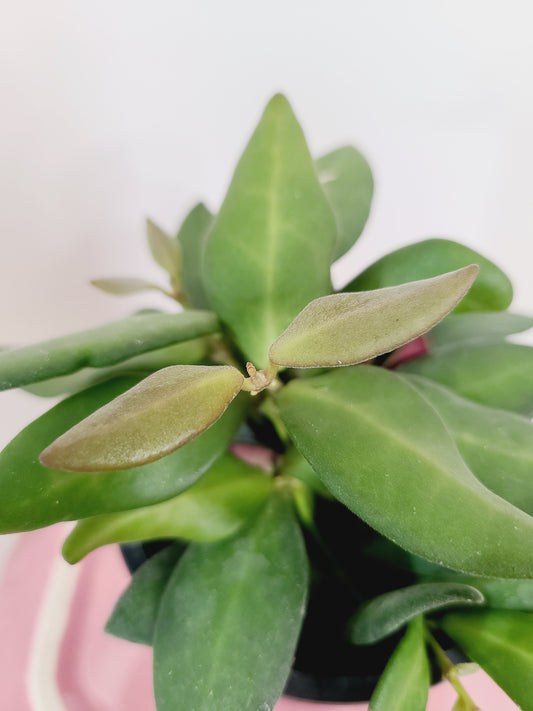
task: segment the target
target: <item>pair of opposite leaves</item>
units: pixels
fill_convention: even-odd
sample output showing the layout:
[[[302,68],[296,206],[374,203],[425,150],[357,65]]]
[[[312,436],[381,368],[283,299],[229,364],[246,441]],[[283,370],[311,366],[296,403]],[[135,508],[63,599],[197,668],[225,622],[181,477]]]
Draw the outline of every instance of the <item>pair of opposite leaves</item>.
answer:
[[[74,426],[43,451],[39,460],[44,466],[67,471],[110,471],[143,465],[167,455],[200,434],[216,421],[243,387],[254,390],[237,369],[231,366],[204,366],[177,365],[163,368]],[[311,301],[271,346],[269,352],[270,372],[280,367],[304,368],[355,365],[395,349],[428,331],[450,312],[469,290],[479,270],[475,264],[432,278],[365,292],[332,294]],[[266,377],[265,386],[271,381]]]

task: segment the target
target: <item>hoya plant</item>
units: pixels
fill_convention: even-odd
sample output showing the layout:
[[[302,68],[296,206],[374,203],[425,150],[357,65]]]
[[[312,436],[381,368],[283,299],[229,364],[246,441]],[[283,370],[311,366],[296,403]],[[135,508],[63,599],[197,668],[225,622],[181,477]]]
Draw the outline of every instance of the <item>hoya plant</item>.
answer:
[[[27,531],[62,521],[78,521],[64,544],[64,558],[73,564],[103,544],[163,541],[135,573],[108,622],[108,632],[154,648],[154,694],[158,711],[267,711],[305,675],[315,677],[317,689],[325,679],[369,678],[372,711],[423,711],[431,682],[443,675],[458,692],[454,711],[476,709],[459,678],[475,664],[480,666],[525,710],[533,706],[533,349],[506,340],[533,325],[533,319],[510,312],[512,284],[497,266],[467,247],[447,239],[429,239],[398,249],[370,266],[339,291],[333,290],[329,268],[358,240],[369,214],[373,184],[368,164],[354,148],[342,147],[314,161],[287,99],[276,95],[269,103],[238,164],[225,199],[215,216],[201,203],[188,214],[177,235],[168,235],[148,221],[148,239],[153,256],[169,277],[162,287],[139,279],[101,279],[95,285],[113,294],[160,288],[169,298],[168,312],[148,310],[95,329],[0,354],[0,386],[66,398],[16,436],[0,455],[0,525],[3,532]]]

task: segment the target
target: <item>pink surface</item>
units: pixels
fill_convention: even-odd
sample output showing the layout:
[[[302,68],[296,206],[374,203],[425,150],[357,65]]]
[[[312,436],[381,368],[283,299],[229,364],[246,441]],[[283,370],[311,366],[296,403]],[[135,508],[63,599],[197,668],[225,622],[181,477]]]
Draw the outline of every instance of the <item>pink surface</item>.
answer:
[[[128,643],[105,634],[103,627],[116,599],[129,582],[129,575],[116,547],[108,547],[94,552],[81,563],[81,570],[72,595],[66,628],[60,643],[57,658],[50,667],[56,671],[50,682],[56,686],[62,701],[61,711],[155,711],[151,687],[151,650],[145,646]],[[38,707],[32,704],[28,691],[28,672],[35,645],[36,631],[41,620],[44,597],[50,587],[66,528],[59,525],[37,532],[21,534],[0,581],[0,638],[3,650],[0,666],[0,708],[12,711],[33,711]],[[517,711],[518,707],[485,675],[481,672],[463,679],[464,684],[483,711]],[[365,711],[367,704],[318,704],[281,698],[274,711]],[[450,711],[455,700],[455,693],[448,683],[442,683],[431,689],[428,711]],[[57,711],[48,705],[45,711]]]

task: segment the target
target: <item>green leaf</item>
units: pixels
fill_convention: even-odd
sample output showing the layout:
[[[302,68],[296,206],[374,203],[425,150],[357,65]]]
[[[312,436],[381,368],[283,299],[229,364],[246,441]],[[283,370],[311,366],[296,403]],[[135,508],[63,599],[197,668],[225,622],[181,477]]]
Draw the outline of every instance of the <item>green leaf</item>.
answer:
[[[187,546],[184,542],[179,541],[166,547],[143,563],[133,575],[131,582],[117,602],[105,628],[106,632],[120,638],[137,643],[152,645],[156,621],[162,594],[177,563],[185,551]]]
[[[324,485],[321,480],[308,462],[294,447],[290,447],[285,453],[281,465],[281,472],[283,475],[297,479],[302,482],[314,492],[325,498],[332,499],[332,495]]]
[[[443,419],[454,439],[463,458],[476,477],[489,489],[533,517],[533,424],[529,419],[507,411],[483,406],[461,397],[446,388],[419,376],[409,375],[408,380],[431,404]]]
[[[417,616],[431,613],[448,607],[481,604],[485,601],[482,593],[470,585],[452,582],[434,582],[432,583],[422,583],[391,591],[374,598],[363,605],[349,621],[348,630],[350,641],[358,645],[374,644],[396,632]]]
[[[40,463],[52,468],[75,472],[107,471],[142,465],[168,455],[200,434],[218,419],[241,389],[244,378],[233,366],[196,366],[178,365],[165,368],[149,376],[128,391],[90,415],[58,438],[40,454]]]
[[[156,290],[166,293],[164,289],[159,285],[140,278],[128,277],[118,277],[114,278],[98,279],[91,280],[91,284],[102,291],[109,294],[116,295],[129,295],[142,292],[149,290]]]
[[[337,226],[337,239],[333,259],[336,260],[353,246],[361,234],[369,215],[373,191],[373,180],[370,168],[364,157],[354,147],[346,146],[328,153],[317,160],[316,164],[320,181],[329,200],[336,218]]]
[[[245,355],[258,369],[266,366],[269,346],[308,302],[315,298],[331,292],[330,267],[336,232],[335,219],[319,181],[301,129],[286,99],[279,95],[271,100],[237,167],[224,202],[207,237],[204,268],[208,293],[213,308],[230,329],[238,345]]]
[[[479,276],[469,294],[457,307],[457,312],[476,311],[497,311],[507,309],[512,299],[512,286],[508,278],[498,267],[478,253],[461,244],[445,239],[428,239],[399,249],[385,256],[373,264],[346,286],[344,291],[358,291],[382,288],[420,279],[429,278],[446,271],[451,271],[473,263],[479,264],[480,269]]]
[[[370,700],[369,711],[425,711],[429,689],[430,679],[430,672],[429,663],[425,648],[423,622],[421,617],[411,622],[406,633],[396,648],[387,665]]]
[[[203,273],[203,254],[207,234],[213,222],[213,216],[203,203],[199,203],[188,214],[179,231],[177,239],[181,246],[182,256],[180,275],[182,286],[188,301],[193,308],[206,309],[210,308],[205,289]]]
[[[371,366],[336,370],[313,379],[293,381],[278,394],[281,416],[295,444],[335,497],[382,534],[407,550],[437,563],[475,574],[514,578],[533,577],[533,519],[486,489],[467,468],[443,422],[426,400],[411,386],[393,372]]]
[[[390,351],[425,333],[455,307],[471,286],[478,272],[478,267],[472,265],[463,269],[426,280],[368,292],[334,294],[314,300],[298,315],[286,330],[270,347],[269,358],[276,365],[291,367],[327,367],[356,364]]]
[[[164,593],[157,622],[154,646],[154,684],[158,711],[173,711],[180,707],[188,711],[271,710],[282,691],[290,669],[305,608],[308,583],[308,564],[303,540],[289,499],[280,491],[270,499],[254,523],[234,537],[210,544],[191,544],[172,576]]]
[[[533,348],[526,346],[507,343],[460,345],[439,349],[428,355],[401,364],[397,369],[402,372],[418,374],[439,382],[466,398],[487,406],[509,410],[528,416],[533,415]]]
[[[26,427],[0,454],[0,533],[20,531],[43,527],[59,521],[72,520],[149,505],[175,496],[193,484],[224,451],[243,418],[245,405],[249,398],[237,398],[218,422],[197,438],[170,455],[150,464],[137,468],[115,472],[72,474],[46,468],[39,463],[39,453],[64,431],[138,382],[138,377],[121,377],[99,385],[65,400]]]
[[[528,330],[533,327],[533,317],[507,312],[484,312],[474,313],[453,314],[449,315],[438,324],[427,334],[430,350],[452,344],[461,343],[483,342],[498,341],[510,335]]]
[[[153,222],[149,218],[146,223],[148,244],[154,261],[160,266],[169,274],[172,286],[175,288],[179,286],[179,277],[181,254],[180,243],[175,239],[170,237]]]
[[[142,353],[216,332],[218,328],[216,317],[211,313],[199,311],[190,311],[177,314],[167,314],[156,312],[140,314],[93,329],[80,332],[48,341],[0,353],[0,391],[71,373],[84,367],[99,367],[111,365]]]
[[[272,487],[272,479],[261,470],[246,463],[234,456],[227,454],[221,457],[197,483],[176,497],[158,504],[132,510],[97,516],[80,521],[66,540],[63,549],[63,556],[70,563],[75,563],[96,548],[113,543],[121,543],[170,538],[179,538],[197,541],[213,541],[235,533],[264,503]]]
[[[523,612],[490,610],[447,614],[439,624],[449,636],[462,647],[465,653],[482,667],[507,694],[525,711],[533,711],[533,614]]]

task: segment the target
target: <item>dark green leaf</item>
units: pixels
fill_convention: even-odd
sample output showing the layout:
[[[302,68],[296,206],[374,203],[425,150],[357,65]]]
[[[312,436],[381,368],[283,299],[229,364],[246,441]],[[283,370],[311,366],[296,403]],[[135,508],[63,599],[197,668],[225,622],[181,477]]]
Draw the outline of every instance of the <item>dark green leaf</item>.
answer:
[[[430,677],[429,662],[425,648],[423,622],[421,617],[411,622],[406,633],[400,642],[390,659],[379,681],[370,701],[369,711],[425,711],[429,689]]]
[[[364,604],[350,620],[348,629],[350,640],[355,644],[364,645],[373,644],[396,632],[417,616],[434,612],[448,607],[481,604],[485,601],[483,595],[472,586],[453,582],[434,582],[432,583],[421,583],[385,593]]]
[[[197,438],[172,454],[156,462],[133,469],[107,473],[73,474],[45,468],[38,462],[39,453],[62,433],[92,412],[134,385],[140,379],[132,377],[122,377],[99,385],[65,400],[25,428],[0,454],[0,529],[1,533],[39,528],[59,521],[71,520],[148,505],[171,498],[192,485],[222,453],[242,420],[247,399],[237,398],[218,422]]]
[[[525,711],[533,711],[533,614],[524,612],[487,610],[447,614],[440,623],[445,632],[460,645],[467,655],[480,665],[509,696]]]
[[[380,288],[431,277],[475,263],[480,267],[479,277],[465,299],[457,307],[456,312],[477,311],[497,311],[506,309],[512,301],[512,286],[508,278],[498,267],[478,253],[461,244],[445,239],[428,239],[402,248],[386,255],[368,268],[345,287],[344,291],[362,291]]]
[[[192,544],[172,576],[164,593],[157,622],[154,646],[154,684],[158,711],[174,711],[180,707],[188,711],[271,710],[282,691],[290,669],[305,608],[308,580],[308,566],[304,543],[289,500],[281,491],[271,498],[255,522],[233,538],[210,544]]]
[[[266,366],[269,346],[289,324],[308,302],[331,291],[330,266],[336,232],[335,219],[319,181],[301,129],[286,99],[278,95],[271,100],[237,167],[225,200],[207,237],[204,268],[208,293],[213,308],[230,329],[243,353],[260,369]]]
[[[528,330],[533,327],[533,317],[506,312],[476,312],[459,314],[454,313],[449,315],[433,328],[426,336],[431,349],[442,347],[457,343],[488,342],[501,340],[510,335]]]
[[[333,209],[337,224],[337,239],[333,259],[337,259],[352,247],[361,234],[369,215],[373,191],[373,180],[369,165],[363,156],[354,147],[346,146],[328,153],[316,161],[320,181]]]
[[[186,549],[186,544],[182,542],[176,542],[162,550],[149,559],[133,574],[131,582],[117,602],[105,628],[105,632],[129,641],[148,645],[152,645],[154,635],[156,620],[162,594],[173,570]]]
[[[203,279],[203,253],[207,233],[212,224],[214,218],[204,204],[198,203],[187,216],[178,234],[177,240],[181,246],[182,256],[180,275],[182,286],[188,301],[192,307],[200,309],[210,309]]]
[[[533,577],[533,519],[486,489],[467,468],[443,422],[432,407],[413,387],[393,372],[371,366],[358,366],[353,368],[339,369],[313,379],[293,381],[278,394],[281,415],[295,444],[334,495],[344,504],[377,530],[407,550],[440,564],[475,574],[503,577]]]
[[[84,367],[100,367],[114,364],[142,353],[216,332],[218,328],[216,317],[211,313],[199,311],[190,311],[177,314],[167,314],[156,312],[140,314],[93,329],[37,344],[0,353],[0,391],[68,374]]]
[[[198,482],[183,493],[169,500],[146,507],[88,518],[79,522],[66,540],[63,549],[63,556],[70,563],[76,563],[93,550],[103,545],[170,538],[177,538],[199,541],[212,541],[232,534],[254,515],[264,503],[271,489],[273,480],[261,470],[246,463],[234,456],[227,454],[222,456]]]
[[[533,348],[526,346],[507,343],[498,344],[458,345],[436,350],[429,355],[406,362],[398,367],[401,372],[415,373],[437,381],[455,391],[462,396],[484,405],[513,411],[529,416],[533,415]]]

